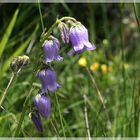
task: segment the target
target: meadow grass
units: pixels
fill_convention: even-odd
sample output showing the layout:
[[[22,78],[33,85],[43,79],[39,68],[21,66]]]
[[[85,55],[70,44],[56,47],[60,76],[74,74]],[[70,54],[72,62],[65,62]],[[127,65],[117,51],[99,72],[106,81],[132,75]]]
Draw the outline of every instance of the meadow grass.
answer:
[[[69,4],[65,3],[45,4],[35,3],[37,4],[1,4],[0,15],[1,19],[0,28],[1,26],[0,35],[0,98],[1,98],[12,75],[9,65],[12,59],[18,55],[27,54],[30,58],[30,63],[22,69],[11,85],[7,92],[7,95],[2,105],[3,109],[0,110],[0,136],[40,137],[45,136],[56,137],[96,137],[140,137],[140,123],[139,119],[140,113],[140,65],[139,58],[140,54],[139,45],[140,24],[139,19],[140,15],[139,4],[84,4]],[[55,21],[57,17],[60,18],[64,16],[72,16],[83,23],[88,28],[90,36],[90,40],[95,44],[97,50],[90,52],[85,51],[82,55],[69,57],[67,53],[70,49],[72,45],[65,45],[61,42],[61,53],[65,59],[64,59],[62,63],[54,62],[52,65],[55,69],[57,73],[59,82],[62,86],[55,94],[51,94],[52,104],[52,116],[47,119],[42,119],[45,127],[45,131],[42,135],[37,131],[29,116],[30,111],[34,105],[33,101],[34,97],[40,90],[41,85],[37,75],[41,61],[43,57],[41,44],[40,41],[40,36],[44,29],[48,30]],[[86,67],[79,66],[78,62],[81,57],[85,58],[87,63]],[[90,69],[90,66],[98,62],[98,67]],[[59,36],[58,30],[54,30],[53,33],[55,36]]]

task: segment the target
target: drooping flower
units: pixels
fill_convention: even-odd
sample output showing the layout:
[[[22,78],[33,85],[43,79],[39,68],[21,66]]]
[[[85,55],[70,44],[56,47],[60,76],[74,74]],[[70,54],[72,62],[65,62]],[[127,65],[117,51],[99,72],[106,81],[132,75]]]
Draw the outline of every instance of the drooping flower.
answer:
[[[43,45],[44,55],[45,53],[45,63],[55,61],[53,60],[61,61],[63,59],[59,54],[60,47],[60,43],[59,43],[58,39],[53,37],[52,39],[48,40],[45,41]]]
[[[44,95],[39,94],[35,96],[35,100],[34,101],[37,108],[39,112],[42,116],[47,118],[48,117],[51,115],[51,103],[50,98],[46,96],[43,94]]]
[[[57,79],[55,71],[54,71],[50,69],[45,69],[47,70],[40,70],[38,76],[39,74],[40,81],[41,79],[42,87],[41,92],[42,94],[46,92],[46,90],[48,90],[52,92],[55,92],[57,89],[58,88],[61,86],[57,83]]]
[[[30,112],[30,117],[36,127],[37,128],[39,132],[43,132],[44,129],[43,126],[41,119],[41,118],[38,112],[32,112],[31,114]]]
[[[63,43],[69,43],[69,29],[67,25],[68,24],[66,24],[62,22],[60,22],[58,26],[59,30],[60,30],[61,36]]]
[[[89,42],[88,32],[86,28],[81,24],[77,24],[79,25],[72,26],[70,30],[70,40],[72,44],[73,48],[76,53],[81,54],[85,49],[88,50],[94,50],[96,47],[92,44]]]

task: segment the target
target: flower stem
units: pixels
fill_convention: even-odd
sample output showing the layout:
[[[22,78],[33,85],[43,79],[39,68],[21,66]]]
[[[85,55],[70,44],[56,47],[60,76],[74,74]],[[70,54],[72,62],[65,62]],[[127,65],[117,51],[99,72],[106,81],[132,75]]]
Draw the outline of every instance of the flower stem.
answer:
[[[3,108],[2,105],[6,96],[7,96],[8,91],[10,87],[17,75],[17,73],[13,73],[11,78],[6,88],[0,101],[0,107]]]
[[[71,17],[63,17],[60,19],[56,19],[56,20],[52,26],[51,26],[47,32],[42,34],[41,37],[40,42],[41,40],[42,45],[47,38],[48,40],[48,38],[52,32],[55,27],[61,22],[67,20],[71,20],[76,21],[76,19]]]

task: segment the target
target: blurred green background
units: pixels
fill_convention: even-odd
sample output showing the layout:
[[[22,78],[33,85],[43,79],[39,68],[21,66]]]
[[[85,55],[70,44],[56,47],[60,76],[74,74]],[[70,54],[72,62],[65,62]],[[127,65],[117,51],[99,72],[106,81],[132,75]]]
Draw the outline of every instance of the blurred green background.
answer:
[[[64,16],[72,16],[86,26],[89,32],[90,41],[95,44],[96,50],[90,52],[86,51],[81,56],[75,55],[70,58],[67,54],[71,47],[71,44],[65,45],[62,42],[58,30],[54,29],[53,34],[61,41],[61,50],[60,54],[65,58],[62,62],[54,62],[53,65],[57,73],[59,83],[63,86],[56,92],[59,103],[59,107],[55,99],[55,95],[51,93],[52,105],[52,116],[47,119],[42,118],[45,127],[45,131],[42,135],[38,132],[29,117],[29,113],[34,105],[33,100],[35,95],[39,92],[41,85],[37,76],[33,77],[36,68],[42,60],[43,55],[42,48],[39,41],[42,30],[38,3],[32,4],[7,4],[1,3],[0,6],[0,99],[12,75],[9,65],[12,59],[17,56],[25,54],[30,57],[30,63],[22,69],[18,76],[10,88],[3,104],[4,110],[0,110],[0,136],[3,137],[5,136],[36,137],[44,136],[49,137],[62,136],[73,137],[87,137],[87,131],[85,123],[85,110],[84,112],[85,103],[83,95],[86,95],[86,103],[90,134],[93,137],[112,137],[116,136],[127,137],[136,137],[140,136],[140,67],[140,25],[139,21],[140,13],[140,5],[131,3],[131,4],[79,3],[56,3],[52,4],[40,3],[44,26],[48,30],[55,20]],[[32,87],[32,93],[28,100],[21,129],[18,135],[15,134],[23,109],[24,102]],[[96,89],[87,70],[88,68],[97,85],[100,92],[104,99],[106,109],[104,109],[102,104],[96,91]]]

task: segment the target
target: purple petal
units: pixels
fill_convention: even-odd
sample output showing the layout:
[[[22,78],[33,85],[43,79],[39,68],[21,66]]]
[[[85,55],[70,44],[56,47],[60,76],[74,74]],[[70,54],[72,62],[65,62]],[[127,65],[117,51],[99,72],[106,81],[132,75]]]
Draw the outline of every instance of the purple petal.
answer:
[[[46,41],[43,48],[44,49],[45,57],[46,62],[52,62],[54,58],[54,52],[53,43],[50,39],[49,41]]]
[[[51,103],[50,98],[45,96],[46,95],[41,95],[39,94],[35,96],[35,104],[40,114],[44,117],[49,117],[51,114]]]
[[[73,47],[74,46],[78,46],[81,41],[80,37],[78,36],[82,36],[80,34],[80,30],[76,27],[72,27],[72,29],[70,31],[70,39]]]
[[[34,124],[38,130],[38,131],[43,132],[44,129],[43,126],[40,115],[38,114],[40,113],[34,112],[32,113],[31,114],[31,118]]]
[[[45,93],[47,89],[46,79],[45,74],[46,76],[45,70],[40,70],[38,74],[39,77],[41,81],[42,86],[41,90],[43,90],[40,92]]]
[[[55,81],[57,80],[56,77],[56,73],[53,71],[48,69],[46,72],[46,79],[47,87],[49,91],[54,92],[56,91],[58,87],[58,83]]]
[[[89,50],[95,50],[97,48],[89,42],[87,41],[88,42],[84,41],[83,43],[84,43],[86,49]]]
[[[85,41],[89,41],[88,32],[88,30],[84,27],[86,26],[81,25],[80,27],[83,40]]]
[[[76,52],[80,52],[83,51],[84,47],[84,45],[82,44],[77,45],[79,46],[75,46],[73,47]]]
[[[57,40],[55,37],[53,46],[54,50],[54,59],[56,59],[58,61],[64,60],[63,59],[59,54],[60,44],[58,40],[58,38]]]
[[[63,56],[62,58],[59,54],[56,58],[57,61],[62,61],[63,60]]]

